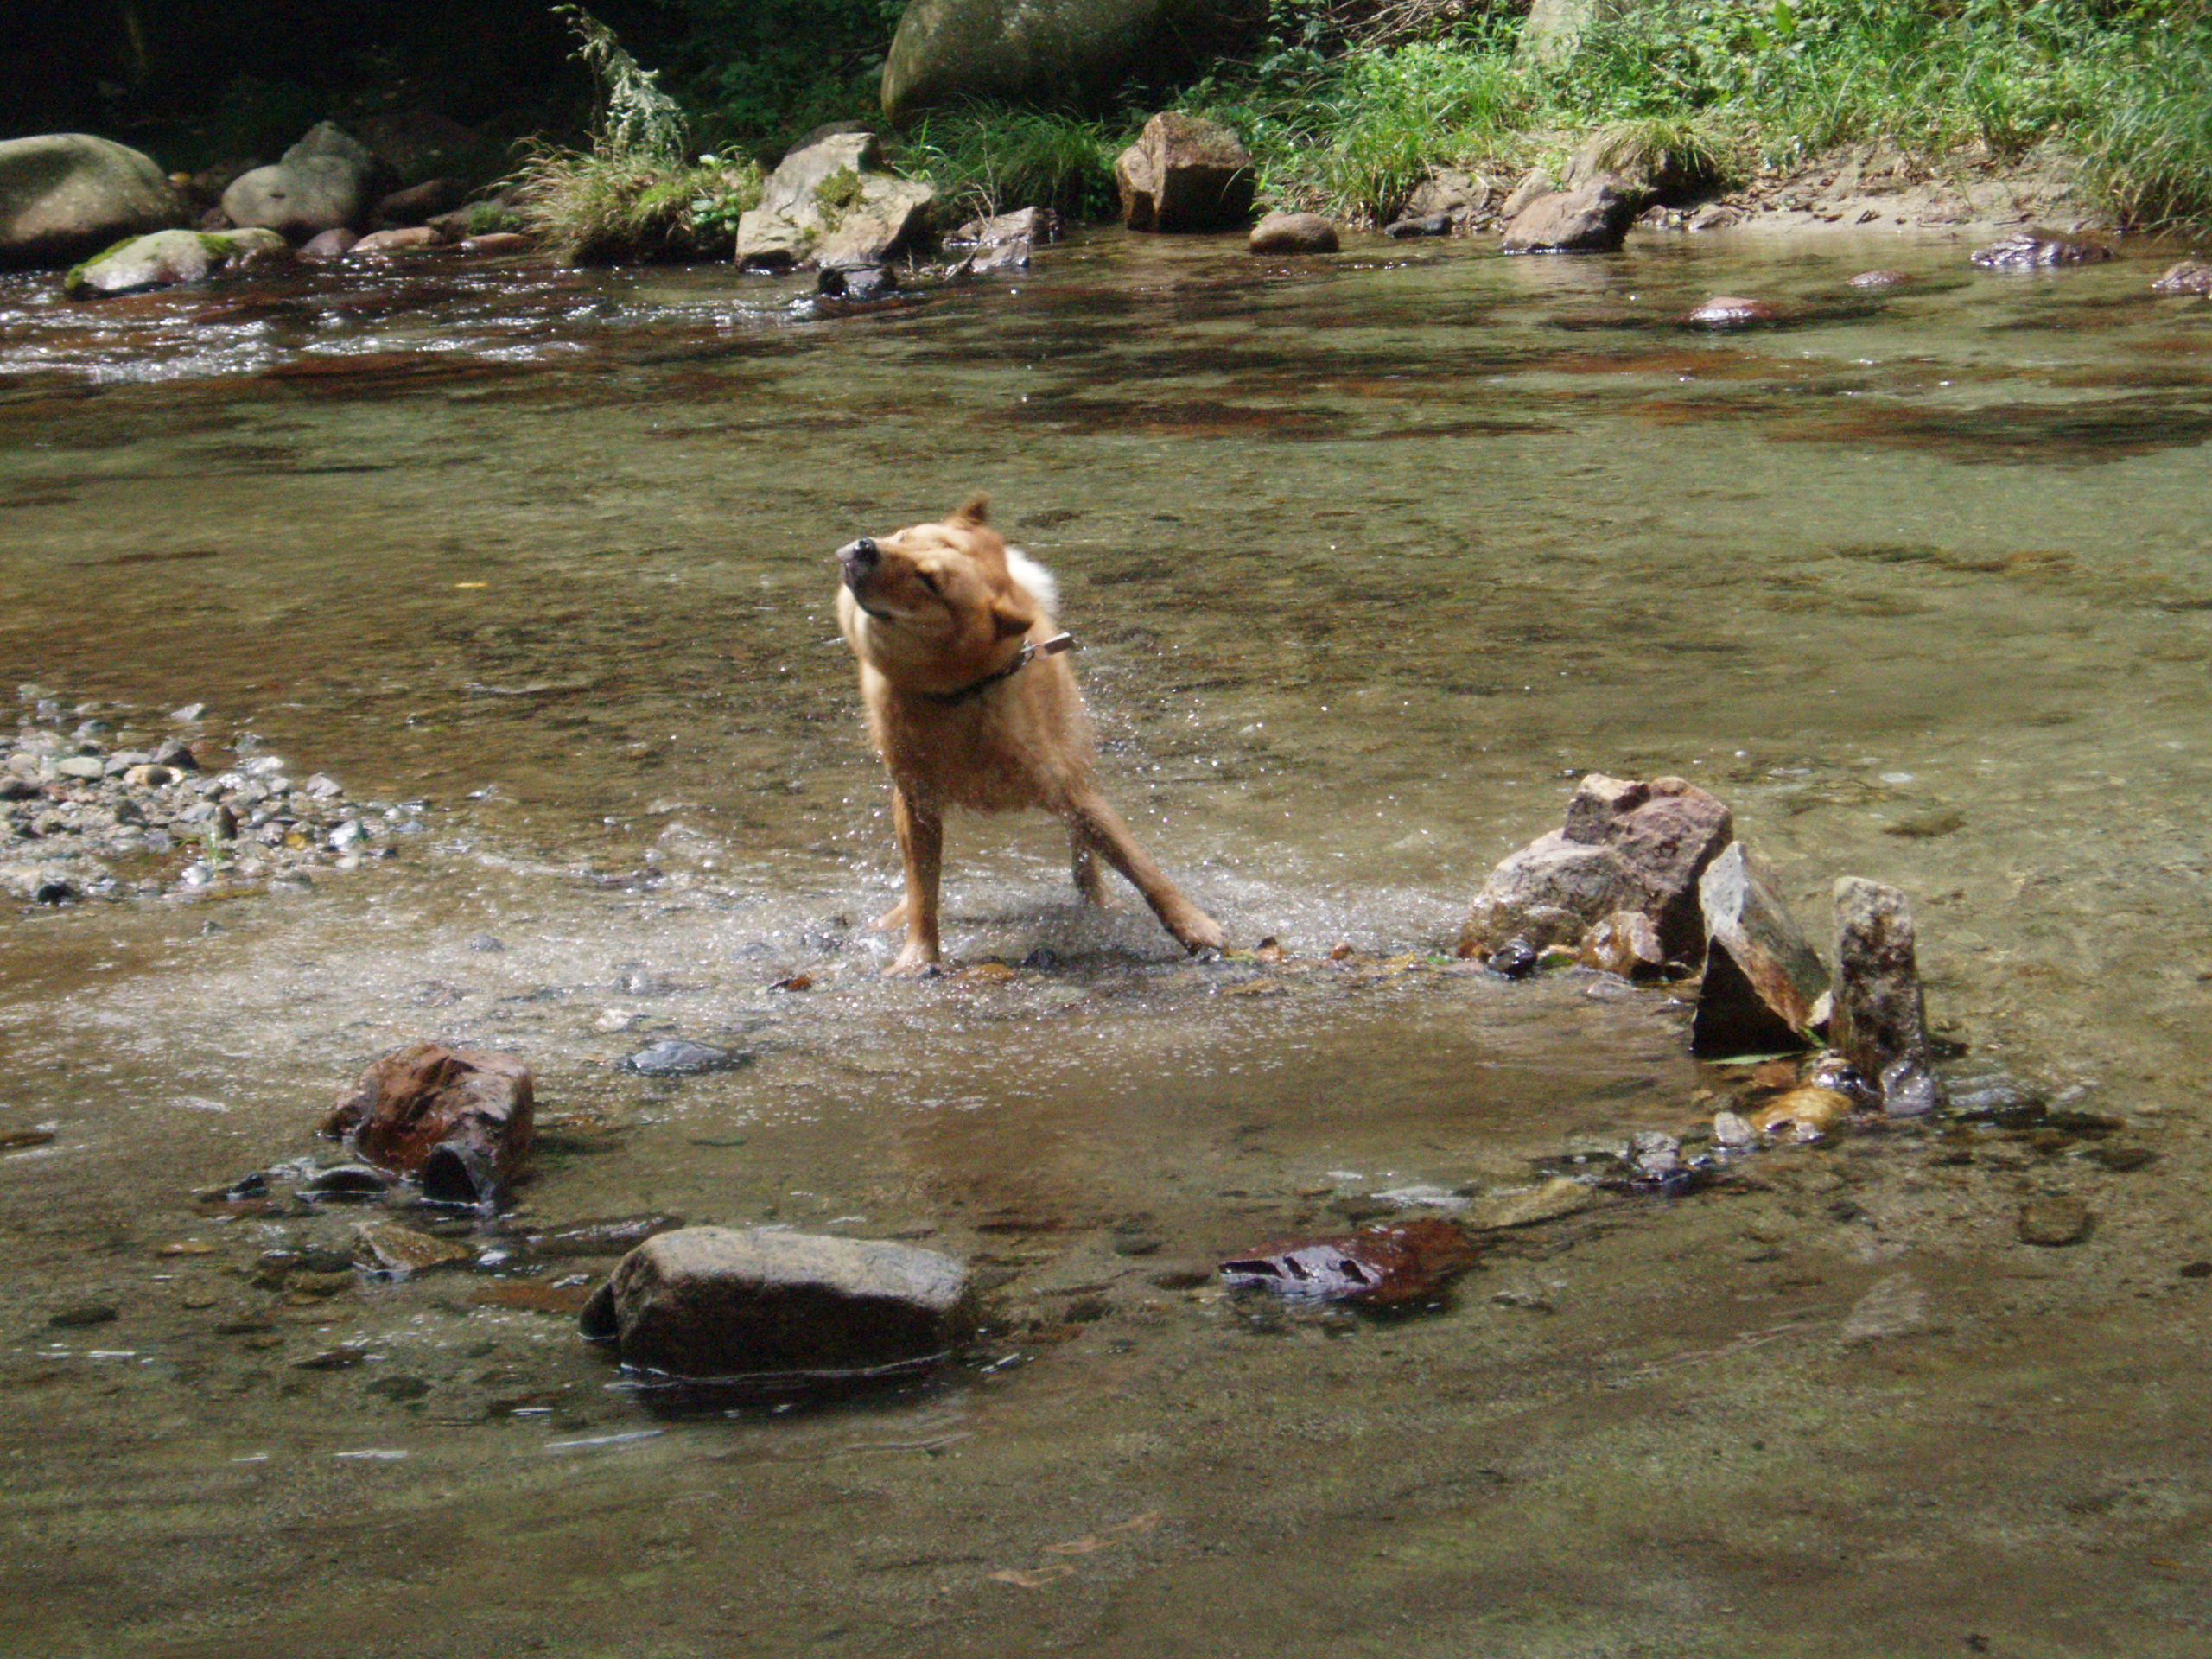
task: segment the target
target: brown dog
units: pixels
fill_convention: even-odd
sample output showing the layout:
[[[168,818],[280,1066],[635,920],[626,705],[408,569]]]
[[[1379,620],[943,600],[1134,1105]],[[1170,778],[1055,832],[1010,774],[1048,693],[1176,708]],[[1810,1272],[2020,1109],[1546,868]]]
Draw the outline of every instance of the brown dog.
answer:
[[[992,811],[1035,806],[1058,815],[1070,827],[1074,881],[1087,901],[1105,903],[1099,855],[1137,887],[1167,931],[1190,951],[1224,944],[1223,930],[1185,897],[1137,844],[1092,782],[1092,741],[1083,701],[1062,652],[1069,645],[1048,613],[1058,600],[1049,576],[987,525],[987,499],[978,495],[943,522],[912,525],[884,538],[861,537],[840,549],[839,626],[857,658],[870,732],[893,782],[893,821],[905,871],[906,897],[875,925],[906,928],[906,941],[890,972],[926,974],[939,962],[938,899],[944,809],[952,805]]]

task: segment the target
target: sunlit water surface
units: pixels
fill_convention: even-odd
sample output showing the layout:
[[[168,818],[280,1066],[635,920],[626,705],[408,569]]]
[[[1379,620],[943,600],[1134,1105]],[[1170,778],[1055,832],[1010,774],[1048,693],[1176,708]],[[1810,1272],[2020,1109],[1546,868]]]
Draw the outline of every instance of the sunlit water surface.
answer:
[[[1271,1239],[1338,1230],[1378,1190],[1514,1188],[1571,1136],[1696,1122],[1681,1007],[1576,974],[1510,986],[1444,961],[1468,894],[1493,860],[1554,824],[1579,771],[1686,775],[1724,797],[1817,935],[1835,875],[1875,875],[1916,896],[1936,1020],[1993,1064],[2193,1141],[2205,1002],[2212,308],[2151,296],[2142,260],[2048,276],[1980,276],[1948,242],[1670,240],[1585,262],[1372,243],[1326,264],[1106,233],[1052,252],[1032,274],[846,315],[721,269],[587,275],[512,264],[308,275],[72,307],[38,278],[0,282],[0,677],[159,711],[205,699],[214,723],[380,800],[427,799],[431,830],[399,858],[292,892],[0,917],[0,1128],[52,1124],[54,1142],[0,1160],[14,1587],[40,1652],[601,1653],[1735,1652],[1707,1622],[1759,1596],[1720,1575],[1599,1611],[1553,1554],[1570,1498],[1504,1501],[1467,1437],[1561,1387],[1540,1367],[1575,1342],[1507,1295],[1539,1268],[1491,1268],[1425,1321],[1273,1323],[1154,1279]],[[522,1052],[556,1127],[521,1217],[539,1224],[644,1211],[925,1240],[985,1268],[1004,1324],[990,1355],[915,1393],[827,1408],[670,1418],[623,1389],[564,1318],[482,1300],[490,1273],[287,1299],[245,1280],[260,1249],[348,1243],[354,1215],[218,1220],[194,1193],[302,1153],[336,1087],[384,1048],[423,1035]],[[973,969],[918,986],[877,977],[897,862],[831,607],[835,545],[946,510],[974,489],[1058,578],[1124,814],[1242,946],[1279,938],[1289,964],[1185,964],[1134,901],[1104,918],[1076,908],[1049,823],[966,820],[949,838],[947,950]],[[667,1083],[615,1069],[642,1042],[677,1034],[753,1051],[743,1070]],[[1484,1538],[1405,1579],[1376,1534],[1441,1513]],[[1681,321],[1713,292],[1776,301],[1783,324],[1722,334]],[[1657,1312],[1567,1367],[1643,1364]],[[120,1317],[86,1332],[46,1325],[54,1306],[97,1299]],[[1873,264],[1916,279],[1878,296],[1843,283]],[[372,1357],[341,1371],[295,1367],[349,1342]]]

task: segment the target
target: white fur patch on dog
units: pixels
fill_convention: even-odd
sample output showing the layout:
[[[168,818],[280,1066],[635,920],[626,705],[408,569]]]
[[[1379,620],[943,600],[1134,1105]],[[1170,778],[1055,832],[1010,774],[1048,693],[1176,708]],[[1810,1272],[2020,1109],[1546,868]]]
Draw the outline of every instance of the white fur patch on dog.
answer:
[[[1009,546],[1005,550],[1009,573],[1015,582],[1026,590],[1045,613],[1057,618],[1059,607],[1059,595],[1056,582],[1046,569],[1018,548]]]

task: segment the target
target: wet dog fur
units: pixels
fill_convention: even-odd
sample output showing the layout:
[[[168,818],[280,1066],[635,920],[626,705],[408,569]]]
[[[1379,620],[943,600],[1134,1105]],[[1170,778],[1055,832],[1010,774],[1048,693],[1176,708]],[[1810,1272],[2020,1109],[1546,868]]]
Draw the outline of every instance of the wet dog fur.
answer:
[[[938,906],[944,810],[953,806],[991,811],[1036,807],[1059,816],[1070,829],[1073,880],[1087,902],[1106,903],[1101,858],[1135,886],[1170,934],[1192,952],[1224,945],[1224,931],[1177,888],[1136,842],[1093,782],[1093,743],[1082,696],[1063,655],[1036,655],[1020,664],[1023,648],[1055,636],[1057,594],[1048,575],[988,526],[987,499],[977,495],[941,522],[913,524],[885,537],[861,537],[840,549],[839,626],[855,656],[870,733],[893,781],[894,827],[905,871],[905,898],[875,925],[906,931],[892,973],[909,975],[933,972],[940,960]]]

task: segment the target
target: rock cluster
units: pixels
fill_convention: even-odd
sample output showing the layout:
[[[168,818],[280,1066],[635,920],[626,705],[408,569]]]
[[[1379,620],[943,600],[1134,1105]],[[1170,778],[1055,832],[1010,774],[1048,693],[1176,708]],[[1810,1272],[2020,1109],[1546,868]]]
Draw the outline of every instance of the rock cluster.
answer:
[[[267,227],[296,242],[337,227],[359,228],[368,216],[379,163],[369,148],[328,121],[317,124],[283,154],[277,162],[250,170],[235,179],[222,194],[221,210],[232,226]]]
[[[314,868],[353,868],[366,858],[392,855],[395,838],[420,831],[415,810],[351,801],[338,781],[320,773],[296,780],[282,758],[255,753],[244,739],[236,754],[204,731],[196,709],[179,710],[166,735],[139,729],[117,705],[80,702],[66,716],[58,701],[35,687],[26,689],[30,714],[13,736],[0,741],[0,896],[51,904],[303,881]]]
[[[763,185],[760,204],[740,217],[734,258],[741,269],[779,270],[805,265],[844,269],[879,266],[927,234],[936,194],[929,186],[882,171],[882,149],[874,132],[850,127],[814,135],[787,153]]]
[[[2109,261],[2113,256],[2110,249],[2094,240],[2042,228],[2029,228],[1971,252],[1970,263],[1986,269],[2009,270],[2045,269]]]

